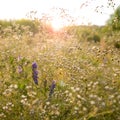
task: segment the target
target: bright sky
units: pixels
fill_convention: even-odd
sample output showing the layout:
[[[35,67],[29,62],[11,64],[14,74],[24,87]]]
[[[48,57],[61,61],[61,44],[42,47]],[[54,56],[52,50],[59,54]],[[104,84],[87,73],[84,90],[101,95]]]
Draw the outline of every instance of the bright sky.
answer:
[[[58,9],[55,9],[56,8],[61,8],[69,10],[67,12],[72,18],[76,19],[76,23],[82,24],[80,23],[86,24],[90,23],[99,25],[103,25],[113,11],[112,7],[109,7],[107,8],[109,0],[0,0],[0,19],[18,19],[25,18],[27,13],[31,11],[37,11],[37,16],[38,18],[41,17],[42,13],[49,14],[47,15],[53,16],[53,24],[63,24],[64,20],[59,17],[59,13],[60,13]],[[120,5],[120,0],[111,0],[116,4],[115,7],[115,8]],[[103,11],[103,13],[102,14],[98,13],[95,12],[95,8],[98,6],[99,6],[98,11],[99,9],[99,12]],[[101,7],[102,5],[105,7]],[[53,7],[54,9],[52,9]]]

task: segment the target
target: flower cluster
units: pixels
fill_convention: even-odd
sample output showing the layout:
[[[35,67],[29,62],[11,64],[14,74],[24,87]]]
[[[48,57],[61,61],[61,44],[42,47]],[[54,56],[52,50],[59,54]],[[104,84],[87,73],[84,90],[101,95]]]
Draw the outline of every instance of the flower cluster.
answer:
[[[32,77],[34,81],[35,84],[38,85],[38,77],[37,64],[36,62],[33,62],[32,67]]]

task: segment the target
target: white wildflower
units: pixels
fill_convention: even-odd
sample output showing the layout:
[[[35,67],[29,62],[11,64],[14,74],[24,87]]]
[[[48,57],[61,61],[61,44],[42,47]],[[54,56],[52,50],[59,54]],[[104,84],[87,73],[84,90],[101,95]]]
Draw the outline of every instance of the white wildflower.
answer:
[[[95,104],[95,101],[90,101],[90,104],[93,105]]]

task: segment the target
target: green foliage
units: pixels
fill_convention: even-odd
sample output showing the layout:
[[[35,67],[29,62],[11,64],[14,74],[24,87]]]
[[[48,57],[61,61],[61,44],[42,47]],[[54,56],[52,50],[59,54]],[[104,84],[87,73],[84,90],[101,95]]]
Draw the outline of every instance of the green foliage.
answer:
[[[73,36],[74,34],[76,38],[80,41],[86,41],[93,42],[97,43],[95,42],[100,42],[101,36],[100,38],[100,34],[102,37],[102,32],[100,31],[102,31],[100,27],[96,26],[88,26],[90,27],[86,26],[75,26],[70,30],[73,31]]]
[[[100,36],[95,34],[91,35],[90,34],[87,38],[87,41],[91,42],[94,41],[95,43],[100,42]]]
[[[111,28],[114,30],[120,30],[120,6],[115,10],[114,14],[111,15],[109,20],[107,22],[108,25],[113,27]]]
[[[4,20],[0,20],[0,33],[2,36],[6,36],[5,37],[10,35],[14,33],[12,32],[18,33],[20,35],[25,33],[29,31],[30,32],[34,35],[35,34],[39,31],[39,27],[40,23],[36,20],[22,19],[20,20],[10,20],[8,21]]]
[[[38,21],[34,20],[20,19],[22,20],[18,20],[14,23],[21,25],[19,26],[28,26],[31,32],[35,33],[34,34],[38,32],[39,25],[40,23]]]
[[[89,42],[93,41],[93,37],[92,36],[88,36],[87,39],[88,43]]]
[[[10,26],[11,25],[11,21],[4,20],[0,20],[0,28],[4,28]]]
[[[100,42],[100,36],[95,34],[94,36],[93,34],[93,38],[94,42]]]
[[[116,48],[120,49],[120,41],[116,41],[114,44],[115,48]]]

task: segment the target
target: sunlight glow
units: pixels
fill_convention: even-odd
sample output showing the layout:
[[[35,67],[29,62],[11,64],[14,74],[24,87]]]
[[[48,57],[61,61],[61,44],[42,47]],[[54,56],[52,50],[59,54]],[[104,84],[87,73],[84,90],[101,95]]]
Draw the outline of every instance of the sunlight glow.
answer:
[[[62,22],[58,19],[55,19],[51,21],[51,25],[54,31],[59,31],[63,26]]]

